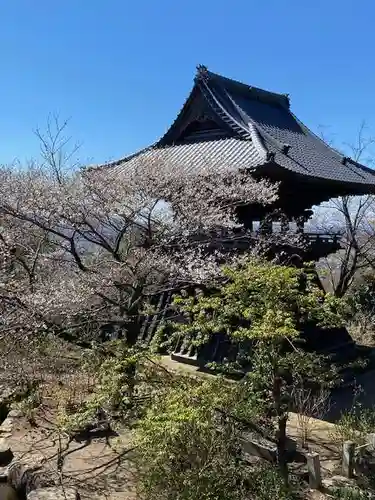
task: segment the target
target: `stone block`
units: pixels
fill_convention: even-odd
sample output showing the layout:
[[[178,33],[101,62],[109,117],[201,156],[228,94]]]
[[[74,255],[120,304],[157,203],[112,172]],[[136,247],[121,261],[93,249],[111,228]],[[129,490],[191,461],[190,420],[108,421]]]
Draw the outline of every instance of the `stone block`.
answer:
[[[322,485],[320,459],[318,453],[308,453],[306,456],[307,462],[307,466],[309,477],[309,484],[311,489],[320,489]]]
[[[351,479],[344,476],[337,475],[335,476],[328,477],[323,479],[322,483],[324,487],[325,488],[329,489],[342,488],[351,488],[356,486],[356,483],[354,479]]]
[[[352,478],[353,476],[354,470],[355,442],[350,441],[346,441],[343,445],[343,449],[342,470],[342,475],[348,478]]]
[[[31,491],[27,496],[27,500],[79,500],[80,496],[75,488],[69,487],[64,488],[62,487],[48,487],[46,488],[42,488]]]
[[[344,490],[352,493],[352,497],[349,498],[364,498],[371,500],[375,498],[373,494],[367,491],[365,491],[359,488],[355,480],[355,479],[348,478],[343,476],[331,476],[333,477],[324,478],[322,482],[324,489],[331,493],[335,492],[336,496],[340,490]]]
[[[368,449],[372,451],[374,451],[375,449],[375,433],[371,433],[366,436],[367,437]]]
[[[277,459],[277,451],[276,446],[270,443],[270,444],[261,443],[254,439],[245,438],[241,438],[240,443],[242,451],[245,455],[248,454],[268,461],[274,463]]]

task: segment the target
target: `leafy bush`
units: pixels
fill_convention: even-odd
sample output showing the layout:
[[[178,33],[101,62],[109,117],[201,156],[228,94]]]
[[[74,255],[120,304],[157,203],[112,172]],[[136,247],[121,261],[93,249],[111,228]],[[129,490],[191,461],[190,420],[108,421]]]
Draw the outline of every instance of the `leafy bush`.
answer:
[[[296,484],[286,485],[277,468],[270,466],[251,467],[242,460],[239,442],[240,423],[224,416],[229,414],[249,418],[253,422],[259,422],[261,408],[256,406],[246,383],[233,384],[221,379],[198,380],[181,376],[175,379],[173,384],[157,397],[143,419],[139,422],[135,432],[135,444],[138,450],[137,461],[140,483],[140,495],[147,500],[243,500],[247,499],[262,500],[274,498],[282,500],[292,500],[298,497]],[[219,407],[224,413],[217,413]]]
[[[249,475],[249,488],[251,496],[249,497],[255,500],[268,500],[272,499],[285,500],[295,500],[302,497],[301,494],[301,485],[295,481],[291,481],[287,486],[279,472],[275,467],[269,466],[263,466],[254,469]]]
[[[67,391],[61,390],[58,396],[59,404],[59,413],[58,420],[60,428],[65,432],[72,433],[88,428],[103,420],[110,424],[114,419],[129,423],[141,415],[146,408],[155,384],[161,386],[167,375],[166,370],[161,369],[155,360],[149,357],[147,351],[137,347],[129,348],[124,341],[113,341],[105,344],[96,346],[86,353],[83,366],[87,373],[95,378],[96,382],[93,392],[81,401],[77,402],[70,399]]]
[[[227,426],[224,432],[220,432],[215,424],[213,408],[216,400],[221,399],[220,393],[212,392],[213,384],[206,382],[202,384],[186,379],[181,379],[178,384],[156,400],[138,427],[135,440],[139,450],[138,463],[141,482],[141,492],[145,498],[178,500],[187,499],[242,499],[241,491],[244,487],[244,472],[238,461],[234,451],[237,445],[235,432],[233,428]]]
[[[372,274],[367,274],[361,277],[363,278],[357,283],[348,297],[348,300],[355,313],[359,313],[373,318],[375,315],[375,276]]]
[[[334,488],[331,492],[332,496],[337,499],[344,500],[370,500],[374,498],[370,492],[365,491],[354,488],[344,487]]]
[[[341,446],[346,441],[352,441],[359,445],[364,445],[367,441],[367,435],[374,432],[375,426],[375,407],[371,408],[363,408],[359,402],[355,400],[351,410],[342,414],[335,426],[335,430],[331,434],[331,438]]]
[[[303,270],[253,259],[249,259],[234,267],[224,267],[223,271],[226,281],[222,287],[206,295],[175,298],[175,304],[191,321],[184,323],[175,323],[178,333],[192,337],[198,343],[206,343],[213,335],[225,333],[235,340],[240,341],[259,339],[277,340],[298,337],[304,323],[311,322],[323,327],[341,326],[346,303],[324,292],[315,284],[313,276]]]
[[[238,347],[245,344],[251,344],[251,368],[248,378],[253,394],[258,394],[259,399],[263,398],[265,411],[268,418],[273,420],[277,427],[277,459],[285,481],[288,475],[286,441],[286,427],[288,412],[292,410],[292,390],[298,382],[304,386],[330,384],[335,374],[327,366],[326,360],[314,353],[305,352],[296,346],[301,340],[301,333],[308,327],[333,327],[342,326],[347,307],[343,301],[323,292],[315,283],[314,276],[307,270],[284,266],[253,258],[244,258],[237,265],[224,267],[223,272],[226,279],[222,286],[199,295],[175,297],[175,305],[185,317],[187,321],[175,323],[176,337],[187,339],[198,347],[225,338]]]
[[[234,384],[219,378],[204,381],[180,376],[163,392],[158,395],[144,417],[138,424],[135,435],[135,442],[138,448],[138,467],[140,478],[140,490],[145,499],[201,500],[208,499],[226,500],[247,498],[247,485],[248,474],[241,459],[238,439],[239,425],[230,419],[226,419],[217,409],[223,410],[224,414],[229,413],[248,418],[257,418],[257,410],[245,384]]]
[[[23,416],[31,423],[35,423],[35,418],[36,412],[41,403],[41,394],[40,389],[36,387],[30,391],[21,398],[20,401],[15,402],[15,408],[22,412]]]
[[[357,282],[346,299],[351,311],[351,315],[348,327],[350,333],[354,340],[362,344],[369,345],[374,345],[375,333],[375,276],[369,273],[361,277],[361,280]]]

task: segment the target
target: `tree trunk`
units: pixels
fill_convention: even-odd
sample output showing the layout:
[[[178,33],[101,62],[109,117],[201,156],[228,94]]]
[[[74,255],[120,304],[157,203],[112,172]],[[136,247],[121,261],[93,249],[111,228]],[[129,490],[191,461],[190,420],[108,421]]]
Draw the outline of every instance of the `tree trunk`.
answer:
[[[288,471],[286,443],[286,433],[287,415],[284,411],[281,404],[281,394],[282,380],[280,376],[276,375],[274,378],[273,387],[273,396],[276,414],[278,420],[277,443],[277,458],[280,472],[286,484],[288,483]]]
[[[284,412],[284,414],[278,417],[278,431],[277,448],[278,462],[281,474],[286,484],[288,483],[288,469],[287,456],[286,441],[287,443],[286,436],[286,432],[287,416]]]

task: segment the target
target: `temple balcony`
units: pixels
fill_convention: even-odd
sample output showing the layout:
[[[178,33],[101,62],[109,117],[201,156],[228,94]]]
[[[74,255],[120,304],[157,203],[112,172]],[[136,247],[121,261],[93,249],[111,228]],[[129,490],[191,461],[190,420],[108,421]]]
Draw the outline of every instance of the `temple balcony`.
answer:
[[[236,250],[241,252],[245,252],[256,245],[261,235],[265,235],[265,243],[268,239],[269,251],[269,257],[273,258],[275,255],[294,256],[305,262],[316,261],[338,251],[340,247],[341,234],[337,233],[323,233],[316,231],[305,230],[300,226],[287,225],[287,227],[283,226],[278,222],[267,223],[266,227],[262,222],[253,221],[250,228],[248,228],[245,234],[240,231],[236,234],[232,235],[216,237],[213,236],[212,247],[219,248],[226,250]]]
[[[304,257],[304,261],[316,261],[323,257],[327,256],[338,251],[341,247],[340,243],[341,235],[336,233],[328,234],[317,233],[311,232],[305,232],[304,235],[307,241],[307,246]]]

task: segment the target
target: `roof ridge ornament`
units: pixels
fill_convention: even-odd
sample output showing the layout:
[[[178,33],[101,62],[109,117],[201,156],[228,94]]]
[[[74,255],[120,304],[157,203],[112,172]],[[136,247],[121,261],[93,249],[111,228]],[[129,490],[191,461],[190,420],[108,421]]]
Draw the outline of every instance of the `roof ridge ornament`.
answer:
[[[208,68],[204,65],[199,64],[197,67],[196,66],[197,72],[196,79],[200,79],[206,81],[207,81],[209,76],[208,73]]]
[[[345,165],[348,163],[346,162],[350,162],[351,158],[350,160],[350,157],[344,156],[342,156],[341,162],[344,166]]]

